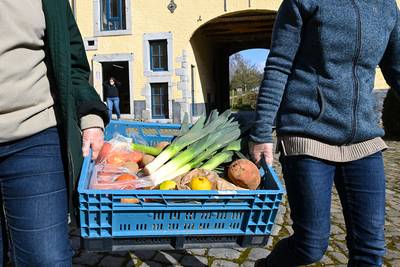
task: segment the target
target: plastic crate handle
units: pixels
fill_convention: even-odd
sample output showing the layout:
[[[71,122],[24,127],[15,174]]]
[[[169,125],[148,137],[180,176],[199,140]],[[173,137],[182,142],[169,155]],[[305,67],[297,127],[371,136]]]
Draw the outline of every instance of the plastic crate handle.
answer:
[[[276,183],[275,181],[279,181],[278,175],[276,173],[272,165],[267,164],[265,159],[263,154],[262,157],[260,161],[262,169],[263,169],[265,173],[264,178],[265,176],[264,185],[264,186],[272,188],[275,188],[277,184]],[[277,186],[280,187],[280,185]]]

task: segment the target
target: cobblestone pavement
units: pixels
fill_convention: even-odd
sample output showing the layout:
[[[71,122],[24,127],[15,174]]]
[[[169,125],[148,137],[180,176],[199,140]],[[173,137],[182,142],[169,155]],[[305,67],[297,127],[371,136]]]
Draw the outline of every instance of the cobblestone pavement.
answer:
[[[240,266],[247,267],[254,266],[254,261],[264,257],[269,253],[275,243],[280,239],[292,233],[291,222],[287,205],[287,201],[284,199],[278,214],[275,225],[272,231],[272,235],[267,246],[263,248],[207,249],[194,249],[182,251],[135,251],[127,253],[87,253],[79,250],[79,231],[76,229],[71,229],[71,240],[75,253],[73,260],[75,266],[135,266],[139,267],[184,266],[191,266],[230,267]],[[385,265],[388,267],[400,267],[400,147],[400,142],[392,141],[386,141],[390,148],[384,153],[387,178],[387,187],[386,222],[385,226],[387,250],[385,258]],[[330,245],[326,254],[321,262],[310,266],[346,266],[347,260],[347,249],[345,243],[345,239],[344,222],[338,197],[335,191],[332,201],[332,225]],[[275,163],[276,170],[280,173],[280,167]]]

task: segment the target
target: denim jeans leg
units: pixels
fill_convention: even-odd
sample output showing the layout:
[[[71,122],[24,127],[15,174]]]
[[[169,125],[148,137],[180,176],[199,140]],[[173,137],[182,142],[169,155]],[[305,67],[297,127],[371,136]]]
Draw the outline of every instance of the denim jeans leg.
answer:
[[[349,251],[349,266],[381,266],[383,262],[382,258],[385,252],[384,226],[385,222],[385,178],[383,161],[381,151],[375,154],[362,159],[342,164],[337,170],[335,178],[335,184],[339,194],[341,201],[346,224],[347,232],[346,240]]]
[[[118,121],[119,120],[121,115],[120,114],[120,99],[119,97],[115,97],[114,100],[114,105],[117,117]]]
[[[294,234],[288,238],[279,241],[271,253],[267,258],[267,267],[277,266],[282,267],[287,267],[310,264],[320,260],[323,256],[328,246],[330,231],[330,216],[331,196],[333,181],[335,170],[335,165],[328,162],[305,156],[284,156],[280,158],[291,212]]]
[[[112,98],[107,98],[106,101],[107,101],[108,113],[110,120],[112,119],[113,106],[113,102]]]
[[[0,145],[0,172],[1,194],[3,199],[5,219],[10,236],[12,257],[15,266],[67,267],[72,265],[72,252],[68,237],[67,212],[67,193],[58,132],[56,128],[51,128],[33,136],[10,144]]]

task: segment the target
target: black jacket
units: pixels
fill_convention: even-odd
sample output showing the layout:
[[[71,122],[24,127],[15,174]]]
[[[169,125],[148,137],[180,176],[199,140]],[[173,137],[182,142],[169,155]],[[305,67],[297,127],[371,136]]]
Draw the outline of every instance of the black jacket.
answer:
[[[104,93],[105,91],[105,96],[106,98],[113,97],[119,97],[119,86],[122,84],[119,82],[115,82],[115,84],[113,85],[109,85],[111,84],[107,81],[103,83]]]

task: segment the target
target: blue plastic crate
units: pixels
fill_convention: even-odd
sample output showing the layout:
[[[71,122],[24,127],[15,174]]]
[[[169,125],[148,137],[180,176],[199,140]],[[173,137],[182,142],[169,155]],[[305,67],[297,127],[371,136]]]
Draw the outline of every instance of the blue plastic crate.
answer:
[[[167,249],[205,247],[248,246],[262,246],[266,244],[276,216],[283,192],[282,186],[273,169],[265,165],[260,170],[263,180],[263,190],[215,191],[197,191],[125,190],[98,190],[88,189],[89,182],[94,164],[88,156],[84,161],[78,187],[80,206],[81,235],[83,239],[83,246],[86,250],[93,251],[127,250],[132,249]],[[139,134],[147,141],[152,144],[162,141],[170,141],[179,131],[180,125],[116,121],[112,121],[105,131],[106,140],[110,139],[117,132],[129,137],[132,133]],[[134,198],[138,200],[138,204],[120,203],[123,198]]]

